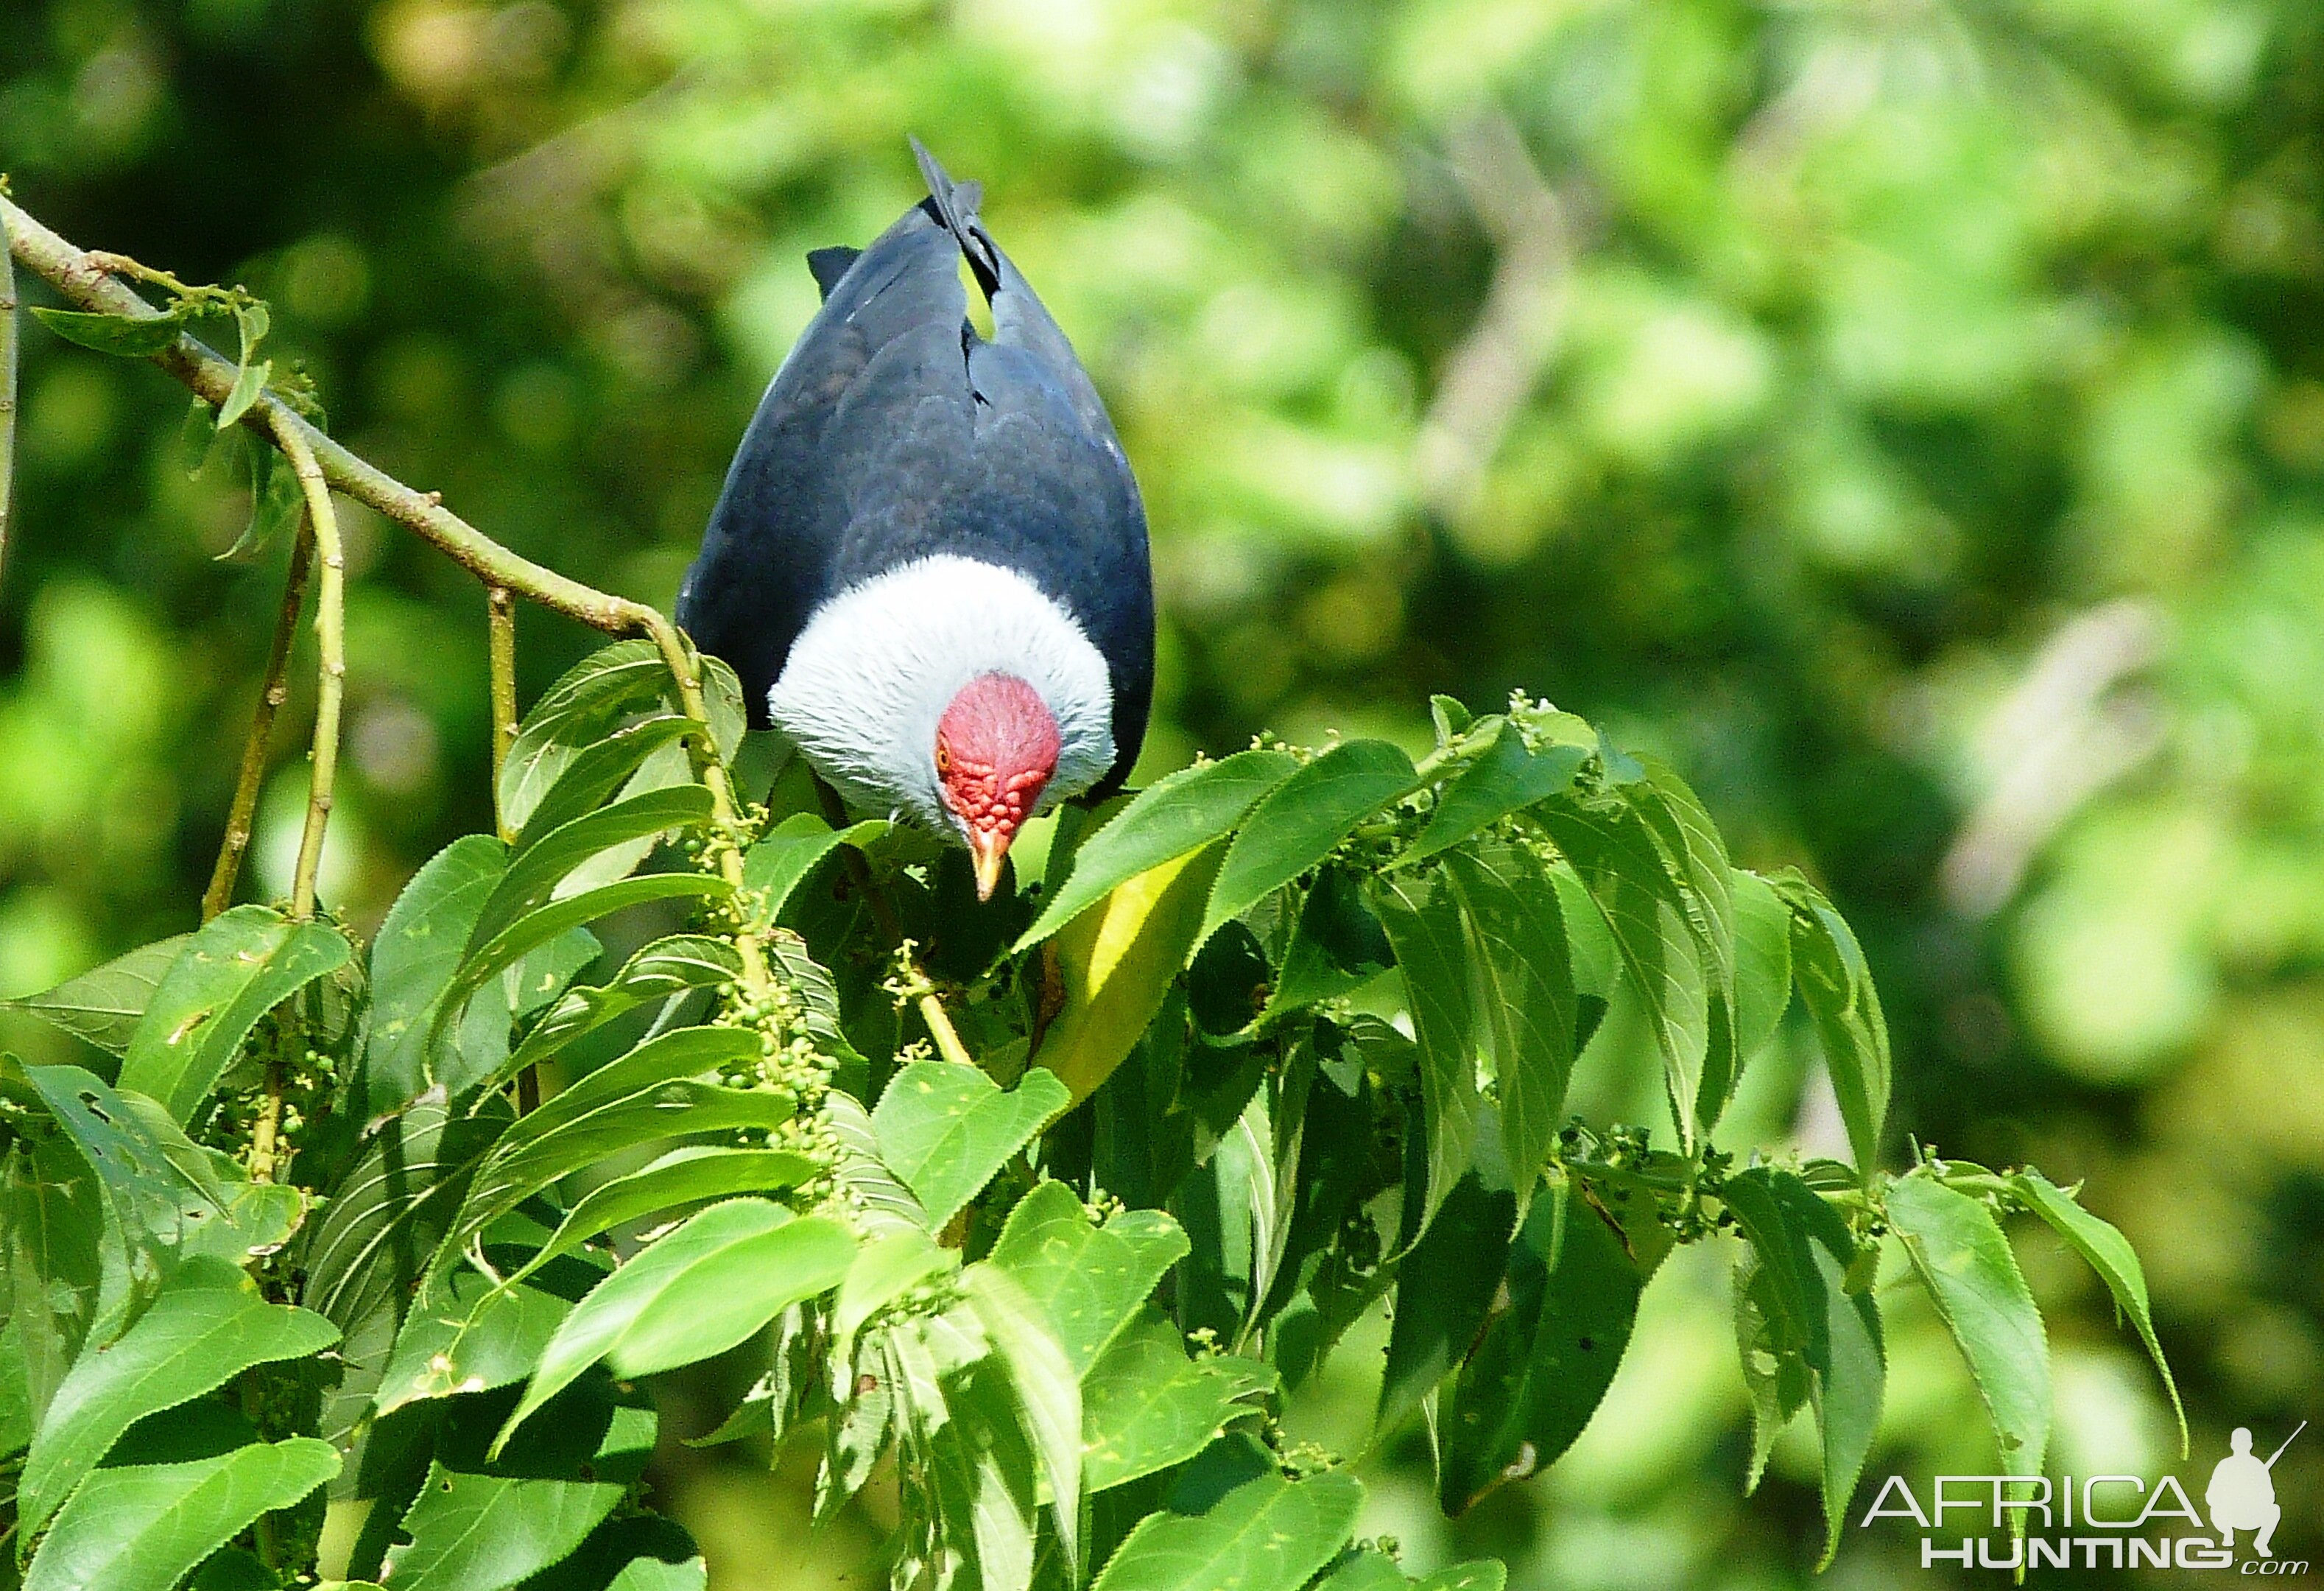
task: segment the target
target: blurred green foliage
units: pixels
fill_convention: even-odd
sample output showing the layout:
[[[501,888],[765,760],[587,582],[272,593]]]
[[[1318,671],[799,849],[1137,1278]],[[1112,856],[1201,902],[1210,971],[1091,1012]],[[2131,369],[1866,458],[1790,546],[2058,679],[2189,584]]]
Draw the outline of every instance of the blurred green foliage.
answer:
[[[1427,735],[1412,705],[1439,690],[1486,708],[1520,685],[1600,719],[1684,769],[1752,865],[1803,865],[1863,933],[1895,1029],[1899,1118],[1945,1150],[2077,1179],[2140,1247],[2207,1465],[2238,1422],[2271,1434],[2324,1411],[2324,14],[2309,0],[1998,0],[1883,5],[1692,0],[861,1],[18,0],[0,11],[0,160],[21,202],[78,243],[261,291],[349,443],[526,553],[638,598],[669,601],[755,397],[815,302],[804,251],[872,236],[918,194],[904,131],[988,186],[987,219],[1043,291],[1106,392],[1148,495],[1166,620],[1153,772],[1265,729]],[[66,347],[27,326],[19,514],[0,601],[0,992],[26,991],[193,920],[272,616],[282,548],[254,569],[218,563],[245,510],[230,470],[189,481],[176,447],[183,397],[161,376]],[[1425,1472],[1381,1457],[1372,1510],[1416,1567],[1490,1549],[1525,1586],[1784,1583],[1801,1577],[1817,1530],[1806,1456],[1779,1448],[1771,1490],[1738,1499],[1748,1447],[1718,1263],[1693,1253],[1655,1288],[1610,1404],[1563,1466],[1449,1526],[1433,1517]],[[367,924],[420,858],[488,821],[483,597],[456,569],[355,510],[348,745],[324,895]],[[2027,1268],[2059,1330],[2061,1464],[2167,1468],[2166,1410],[2092,1282],[2038,1235]],[[872,1517],[810,1549],[761,1477],[673,1449],[659,1473],[731,1586],[837,1584]],[[1878,1475],[1986,1468],[1991,1442],[1933,1321],[1900,1309]],[[286,710],[246,893],[288,890],[310,682]],[[1833,1143],[1838,1118],[1798,1059],[1756,1079],[1732,1136]],[[2324,1443],[2304,1439],[2276,1470],[2287,1522],[2320,1517]],[[528,614],[521,664],[536,689],[595,639]],[[1345,1437],[1377,1361],[1355,1352],[1302,1419]],[[1833,1582],[1880,1583],[1914,1539],[1851,1531]],[[11,1025],[0,1039],[42,1059],[62,1041]]]

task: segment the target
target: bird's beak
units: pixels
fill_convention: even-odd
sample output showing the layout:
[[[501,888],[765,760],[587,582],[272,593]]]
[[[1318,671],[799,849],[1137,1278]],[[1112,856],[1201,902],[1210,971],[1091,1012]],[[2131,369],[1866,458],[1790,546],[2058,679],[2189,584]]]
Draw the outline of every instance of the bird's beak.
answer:
[[[1013,837],[1013,829],[979,828],[973,830],[970,841],[979,902],[989,901],[999,885],[1008,849]]]

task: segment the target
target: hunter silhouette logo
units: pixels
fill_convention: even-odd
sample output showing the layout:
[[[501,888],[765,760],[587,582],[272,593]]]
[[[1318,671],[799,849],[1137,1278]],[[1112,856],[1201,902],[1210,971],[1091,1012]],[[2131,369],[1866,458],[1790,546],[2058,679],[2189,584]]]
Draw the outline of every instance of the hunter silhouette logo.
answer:
[[[2277,1559],[2273,1541],[2283,1512],[2275,1496],[2273,1466],[2308,1424],[2303,1420],[2264,1460],[2255,1454],[2252,1430],[2237,1427],[2231,1434],[2229,1453],[2214,1466],[2202,1496],[2209,1527],[2177,1476],[2167,1474],[2153,1481],[2124,1473],[2082,1476],[1937,1475],[1924,1503],[1904,1476],[1890,1475],[1858,1522],[1859,1530],[1881,1519],[1909,1519],[1922,1528],[1921,1563],[2024,1572],[2027,1568],[2138,1568],[2223,1569],[2273,1577],[2307,1574],[2308,1560]],[[1941,1533],[1965,1511],[1985,1533],[1947,1539]],[[2249,1556],[2237,1562],[2236,1536],[2250,1531]]]
[[[2308,1423],[2304,1420],[2264,1462],[2252,1454],[2252,1434],[2248,1428],[2236,1428],[2231,1436],[2231,1453],[2215,1466],[2205,1494],[2212,1525],[2219,1533],[2222,1547],[2233,1549],[2235,1533],[2242,1529],[2257,1531],[2251,1547],[2261,1558],[2272,1558],[2271,1540],[2282,1515],[2274,1496],[2273,1469],[2276,1461]]]

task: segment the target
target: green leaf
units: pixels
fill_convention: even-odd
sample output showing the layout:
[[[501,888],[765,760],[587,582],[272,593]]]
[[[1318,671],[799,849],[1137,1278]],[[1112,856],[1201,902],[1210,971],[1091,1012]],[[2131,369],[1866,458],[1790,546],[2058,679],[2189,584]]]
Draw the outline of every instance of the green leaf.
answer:
[[[1005,1092],[980,1070],[941,1060],[923,1060],[907,1066],[888,1084],[872,1116],[882,1160],[916,1194],[933,1228],[941,1228],[1022,1148],[1072,1102],[1065,1086],[1046,1068],[1029,1068],[1012,1090]]]
[[[716,898],[731,892],[731,887],[722,877],[679,871],[631,877],[558,900],[522,916],[463,959],[433,1020],[436,1031],[445,1030],[467,1000],[488,981],[539,947],[586,923],[641,903],[688,897]]]
[[[2178,1420],[2183,1458],[2189,1448],[2187,1424],[2180,1393],[2155,1333],[2143,1266],[2131,1244],[2116,1227],[2080,1206],[2071,1193],[2058,1187],[2030,1166],[2010,1175],[2010,1183],[2024,1206],[2051,1226],[2094,1270],[2109,1290],[2121,1315],[2128,1318],[2164,1382]]]
[[[1006,1271],[1042,1306],[1076,1377],[1085,1375],[1112,1339],[1140,1310],[1169,1267],[1189,1252],[1186,1235],[1167,1213],[1157,1210],[1120,1211],[1097,1226],[1069,1185],[1047,1179],[1017,1202],[990,1256],[991,1263]]]
[[[1204,902],[1226,847],[1216,845],[1177,856],[1119,884],[1098,906],[1080,913],[1056,939],[1055,956],[1065,1004],[1043,1038],[1035,1060],[1063,1081],[1075,1103],[1095,1092],[1128,1056],[1160,1011],[1196,942]]]
[[[1416,1591],[1504,1591],[1508,1572],[1505,1564],[1493,1560],[1478,1560],[1446,1568],[1423,1577],[1415,1583]]]
[[[530,1374],[556,1330],[573,1307],[567,1300],[511,1280],[499,1287],[474,1271],[454,1272],[406,1317],[373,1399],[374,1411],[383,1417],[411,1402],[491,1390],[520,1382]]]
[[[504,760],[499,779],[500,809],[506,822],[521,833],[537,808],[570,766],[635,714],[657,704],[672,684],[666,666],[650,638],[632,638],[604,647],[581,661],[552,685],[527,714]]]
[[[246,356],[237,370],[235,381],[220,409],[217,423],[221,430],[235,424],[257,403],[272,376],[272,362],[263,360],[253,363]]]
[[[224,1216],[226,1191],[210,1162],[158,1108],[138,1109],[137,1096],[120,1094],[89,1072],[71,1066],[18,1068],[13,1057],[0,1057],[0,1080],[14,1071],[36,1096],[93,1175],[112,1211],[115,1226],[133,1246],[129,1260],[141,1284],[159,1281],[159,1268],[188,1239],[188,1210]]]
[[[835,1090],[826,1096],[823,1113],[839,1150],[833,1179],[844,1190],[867,1234],[905,1226],[926,1234],[935,1228],[915,1196],[880,1157],[880,1147],[871,1115],[854,1096]]]
[[[1462,1178],[1397,1270],[1411,1284],[1398,1287],[1375,1419],[1377,1430],[1396,1429],[1471,1353],[1503,1281],[1504,1263],[1517,1222],[1517,1203],[1503,1175],[1494,1175],[1491,1186],[1474,1171]]]
[[[1877,994],[1859,947],[1850,929],[1819,892],[1794,877],[1775,881],[1794,908],[1791,941],[1796,989],[1816,1026],[1858,1168],[1868,1183],[1878,1167],[1878,1147],[1892,1087],[1888,1036]]]
[[[1508,1177],[1521,1205],[1526,1201],[1562,1127],[1567,1081],[1573,1063],[1578,1006],[1560,896],[1543,865],[1528,852],[1515,845],[1489,845],[1448,854],[1444,862],[1477,951],[1486,1032],[1490,1038]]]
[[[999,1361],[1005,1367],[1023,1422],[1049,1490],[1056,1531],[1066,1562],[1076,1561],[1081,1490],[1083,1417],[1079,1373],[1060,1346],[1042,1309],[1005,1269],[988,1263],[968,1266],[959,1281],[971,1309],[983,1327]]]
[[[341,1459],[327,1441],[298,1436],[277,1443],[245,1446],[218,1457],[188,1462],[104,1469],[90,1475],[59,1513],[25,1571],[23,1591],[168,1591],[212,1552],[264,1513],[293,1505],[338,1473]]]
[[[254,442],[249,448],[251,504],[249,518],[237,540],[225,551],[217,555],[215,561],[241,564],[253,563],[279,539],[297,527],[306,510],[305,493],[293,467],[272,449]]]
[[[604,1182],[586,1194],[560,1222],[549,1242],[509,1278],[515,1282],[612,1227],[655,1216],[681,1205],[700,1203],[740,1194],[777,1191],[800,1186],[821,1172],[819,1164],[802,1153],[783,1150],[688,1145],[673,1150],[638,1170]]]
[[[149,357],[173,347],[182,330],[182,317],[173,313],[133,315],[78,311],[32,305],[31,313],[64,340],[98,352],[123,357]]]
[[[293,923],[268,906],[242,905],[220,914],[190,937],[156,987],[124,1053],[117,1085],[154,1097],[180,1123],[189,1122],[262,1016],[305,985],[335,971],[348,960],[352,948],[339,931],[317,922]]]
[[[1095,1583],[1094,1591],[1296,1591],[1346,1544],[1361,1506],[1363,1488],[1351,1475],[1327,1473],[1292,1483],[1271,1472],[1237,1486],[1200,1516],[1159,1512],[1143,1519],[1116,1550]]]
[[[637,951],[608,984],[568,989],[533,1026],[503,1068],[504,1076],[549,1059],[576,1040],[643,1004],[701,987],[712,987],[741,977],[741,958],[730,941],[709,936],[677,935],[653,941]]]
[[[1847,1508],[1875,1436],[1885,1383],[1886,1363],[1878,1311],[1868,1290],[1849,1290],[1858,1251],[1844,1220],[1797,1175],[1763,1165],[1729,1177],[1720,1191],[1765,1272],[1766,1283],[1751,1283],[1750,1298],[1766,1315],[1767,1333],[1763,1346],[1782,1374],[1803,1375],[1817,1421],[1821,1450],[1821,1493],[1827,1529],[1820,1568],[1836,1553]],[[1747,1384],[1756,1374],[1750,1363],[1754,1347],[1746,1346]]]
[[[560,1179],[613,1154],[689,1133],[778,1126],[792,1114],[788,1097],[765,1090],[731,1087],[702,1078],[722,1068],[760,1056],[760,1037],[749,1030],[708,1026],[677,1030],[641,1045],[554,1096],[508,1129],[479,1171],[439,1249],[434,1269],[440,1272],[476,1233]]]
[[[1252,1411],[1277,1385],[1274,1371],[1243,1357],[1225,1355],[1189,1355],[1182,1335],[1157,1309],[1142,1308],[1113,1338],[1083,1379],[1084,1486],[1092,1494],[1119,1486],[1191,1459],[1211,1443],[1229,1421]]]
[[[1427,825],[1393,864],[1399,867],[1437,854],[1476,835],[1510,813],[1571,789],[1588,753],[1583,747],[1564,744],[1551,744],[1536,752],[1527,750],[1519,733],[1506,726],[1485,752],[1465,768],[1443,789]]]
[[[1019,953],[1044,939],[1125,882],[1206,846],[1231,829],[1260,798],[1286,780],[1300,765],[1290,753],[1254,749],[1175,772],[1142,791],[1109,822],[1084,840],[1074,856],[1072,871],[1015,948]]]
[[[484,907],[507,867],[506,851],[491,835],[469,835],[455,841],[423,865],[392,903],[373,945],[370,964],[373,1006],[366,1046],[365,1074],[372,1090],[366,1105],[374,1111],[410,1099],[426,1088],[432,1078],[428,1045],[439,1008]],[[488,1002],[480,1004],[463,1033],[494,1017]],[[489,1036],[477,1035],[488,1049]]]
[[[1409,756],[1383,740],[1358,740],[1334,746],[1281,782],[1251,808],[1229,847],[1213,888],[1198,939],[1206,939],[1219,926],[1323,861],[1359,822],[1410,792],[1418,782]]]
[[[549,901],[567,874],[595,856],[615,846],[707,821],[713,802],[707,787],[687,783],[647,791],[575,819],[519,847],[494,886],[469,935],[467,953],[472,955],[522,917]]]
[[[1738,868],[1730,876],[1736,929],[1736,1053],[1739,1063],[1747,1063],[1773,1039],[1792,995],[1791,911],[1769,883],[1756,874]],[[1717,1121],[1717,1110],[1703,1115],[1706,1124]]]
[[[1508,1307],[1495,1312],[1461,1371],[1437,1421],[1440,1502],[1448,1513],[1458,1514],[1507,1480],[1522,1478],[1555,1461],[1579,1436],[1600,1403],[1626,1350],[1643,1284],[1641,1270],[1618,1233],[1569,1181],[1557,1180],[1530,1211],[1516,1243],[1507,1248]]]
[[[855,1337],[878,1312],[937,1275],[947,1275],[959,1266],[958,1252],[939,1246],[933,1236],[917,1226],[890,1225],[876,1232],[860,1248],[839,1288],[831,1316],[832,1361],[835,1366],[849,1364]]]
[[[1661,847],[1645,820],[1628,808],[1596,801],[1549,804],[1539,810],[1539,820],[1583,879],[1608,927],[1622,967],[1644,1007],[1665,1066],[1666,1091],[1683,1144],[1691,1149],[1697,1134],[1694,1105],[1711,1037],[1709,1009],[1696,930],[1689,923],[1686,899],[1666,869]]]
[[[40,994],[0,1002],[0,1009],[16,1010],[39,1018],[117,1056],[124,1053],[159,983],[191,936],[182,934],[137,948],[109,962]]]
[[[650,1409],[605,1401],[601,1395],[569,1409],[564,1402],[526,1462],[512,1461],[495,1473],[435,1461],[401,1526],[410,1540],[390,1550],[381,1579],[401,1591],[503,1591],[567,1559],[620,1503],[652,1451],[656,1421]]]
[[[1965,1359],[1991,1422],[2006,1472],[2035,1476],[2042,1475],[2051,1422],[2052,1392],[2048,1344],[2039,1311],[1993,1211],[1984,1201],[1945,1186],[1930,1174],[1914,1173],[1890,1181],[1885,1204],[1889,1224]]]
[[[1373,980],[1393,965],[1393,953],[1379,922],[1365,904],[1359,877],[1350,869],[1329,865],[1321,869],[1303,904],[1260,1022],[1351,993]]]
[[[779,914],[793,891],[825,857],[844,844],[860,849],[889,830],[886,820],[869,819],[836,831],[815,814],[798,813],[786,819],[750,848],[744,858],[744,887],[762,892],[764,915],[770,920]]]
[[[118,1437],[136,1420],[210,1392],[253,1364],[316,1355],[339,1339],[339,1332],[327,1319],[309,1310],[265,1302],[249,1275],[225,1261],[204,1257],[187,1260],[166,1281],[154,1301],[118,1340],[81,1356],[60,1385],[32,1443],[20,1482],[19,1512],[26,1530],[36,1530],[106,1455]]]
[[[1424,1230],[1473,1160],[1479,1101],[1475,1083],[1476,1014],[1471,999],[1468,952],[1461,914],[1453,893],[1442,878],[1396,872],[1373,878],[1369,897],[1396,953],[1418,1046],[1424,1105],[1427,1179],[1419,1227]]]
[[[683,737],[693,722],[678,714],[661,714],[613,728],[604,737],[583,747],[563,769],[530,813],[511,849],[521,854],[560,828],[595,810],[650,758]]]
[[[591,1365],[603,1359],[616,1376],[629,1379],[712,1357],[750,1337],[785,1308],[837,1287],[855,1251],[855,1237],[844,1224],[827,1216],[794,1217],[785,1207],[765,1199],[739,1198],[709,1207],[646,1249],[598,1285],[576,1307],[552,1338],[527,1390],[493,1446],[496,1453],[518,1425]]]

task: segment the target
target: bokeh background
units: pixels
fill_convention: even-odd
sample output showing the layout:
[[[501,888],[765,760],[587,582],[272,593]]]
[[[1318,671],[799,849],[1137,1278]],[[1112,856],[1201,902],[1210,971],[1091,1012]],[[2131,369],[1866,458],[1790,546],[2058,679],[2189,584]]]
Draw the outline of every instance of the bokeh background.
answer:
[[[21,202],[77,242],[262,292],[349,443],[527,553],[631,597],[669,602],[754,400],[815,302],[805,250],[870,238],[918,194],[905,131],[987,186],[986,217],[1066,325],[1111,405],[1148,496],[1165,617],[1153,772],[1266,730],[1425,735],[1425,693],[1545,695],[1677,763],[1755,865],[1799,865],[1824,882],[1863,933],[1896,1036],[1898,1135],[2072,1179],[2139,1244],[2197,1431],[2180,1466],[2159,1387],[2086,1274],[2038,1234],[2021,1246],[2052,1325],[2062,1466],[2203,1477],[2239,1422],[2267,1449],[2324,1401],[2324,13],[2310,0],[12,0],[0,9],[0,161]],[[184,397],[156,372],[69,349],[27,326],[18,513],[0,592],[0,994],[24,993],[190,921],[216,843],[285,554],[227,564],[246,495],[226,468],[189,480],[176,441]],[[1783,1586],[1805,1580],[1815,1512],[1803,1445],[1745,1502],[1743,1411],[1716,1244],[1665,1271],[1609,1405],[1564,1464],[1450,1524],[1434,1517],[1416,1438],[1368,1459],[1372,1514],[1415,1567],[1496,1550],[1519,1586]],[[448,837],[488,823],[483,599],[456,569],[353,510],[348,747],[325,893],[360,924]],[[721,1591],[861,1584],[877,1510],[806,1537],[799,1457],[670,1447],[661,1495],[706,1542]],[[1936,1323],[1900,1293],[1878,1475],[1988,1470],[1992,1439]],[[1729,1138],[1816,1145],[1833,1130],[1803,1046],[1790,1042],[1758,1071]],[[305,689],[286,710],[248,891],[285,891],[304,779]],[[2324,1558],[2324,1433],[2311,1428],[2278,1465],[2282,1551]],[[1294,1429],[1359,1447],[1378,1357],[1360,1344],[1293,1413]],[[1826,1585],[1880,1586],[1917,1568],[1916,1531],[1853,1528]],[[521,672],[535,690],[595,638],[528,613]],[[1653,1120],[1651,1069],[1582,1078],[1584,1104]],[[720,1412],[704,1386],[677,1389],[678,1429],[706,1429]],[[12,1023],[0,1041],[50,1059],[65,1041]]]

